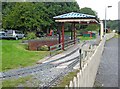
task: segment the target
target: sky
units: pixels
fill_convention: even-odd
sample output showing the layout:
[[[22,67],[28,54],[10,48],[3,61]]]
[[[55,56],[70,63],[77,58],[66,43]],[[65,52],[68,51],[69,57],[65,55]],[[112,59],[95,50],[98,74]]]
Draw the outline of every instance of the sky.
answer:
[[[120,0],[76,0],[78,3],[80,8],[88,7],[92,8],[92,10],[96,11],[98,14],[98,16],[100,19],[101,20],[105,19],[105,8],[108,6],[113,6],[111,8],[107,8],[107,14],[106,19],[110,20],[108,19],[113,20],[118,20],[118,3]],[[120,14],[120,11],[119,12]]]

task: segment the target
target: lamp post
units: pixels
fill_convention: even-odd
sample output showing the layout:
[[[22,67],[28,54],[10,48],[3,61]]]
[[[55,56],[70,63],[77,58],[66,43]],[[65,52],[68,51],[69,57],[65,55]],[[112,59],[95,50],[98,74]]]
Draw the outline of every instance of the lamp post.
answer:
[[[107,8],[111,8],[113,6],[107,6],[105,9],[105,35],[106,33],[106,22],[107,12]]]

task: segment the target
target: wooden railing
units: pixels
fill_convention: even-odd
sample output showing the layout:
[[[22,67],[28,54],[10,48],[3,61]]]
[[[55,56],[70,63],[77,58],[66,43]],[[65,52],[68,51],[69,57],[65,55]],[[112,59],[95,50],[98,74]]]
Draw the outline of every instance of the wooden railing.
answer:
[[[55,45],[51,46],[50,47],[50,56],[51,56],[57,53],[57,51],[62,49],[62,43],[58,44]]]
[[[64,42],[64,47],[66,48],[72,45],[74,45],[74,40],[69,40]],[[76,42],[78,42],[77,38],[75,41]]]
[[[50,56],[51,56],[57,53],[58,50],[62,50],[62,43],[58,44],[55,45],[51,46],[50,47]],[[74,40],[69,40],[64,42],[64,47],[65,49],[71,46],[72,45],[74,45]],[[76,38],[75,42],[79,41],[77,40]]]

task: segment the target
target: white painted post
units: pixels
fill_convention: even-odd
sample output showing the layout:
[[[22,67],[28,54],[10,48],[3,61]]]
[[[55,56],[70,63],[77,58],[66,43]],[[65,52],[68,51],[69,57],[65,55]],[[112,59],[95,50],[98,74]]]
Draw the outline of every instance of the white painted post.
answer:
[[[74,77],[73,81],[74,85],[73,83],[74,86],[74,89],[77,89],[77,79],[78,78]]]
[[[83,78],[82,74],[83,70],[84,69],[80,70],[79,75],[80,79],[79,80],[79,87],[82,87],[83,82]]]
[[[69,84],[70,89],[73,89],[73,81],[70,81],[70,86]]]
[[[103,21],[100,21],[100,34],[101,40],[102,40],[104,33]]]
[[[80,73],[77,73],[77,86],[79,89],[80,85]]]
[[[65,89],[68,89],[68,85],[67,86],[66,84]]]

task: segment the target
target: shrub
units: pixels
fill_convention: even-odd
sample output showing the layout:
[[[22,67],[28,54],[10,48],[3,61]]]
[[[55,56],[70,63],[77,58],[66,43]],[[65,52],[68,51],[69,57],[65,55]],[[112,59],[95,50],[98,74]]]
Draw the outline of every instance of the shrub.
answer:
[[[46,45],[42,46],[37,48],[39,49],[36,50],[41,51],[48,51],[49,49],[50,48]]]
[[[24,49],[28,50],[28,44],[25,44],[23,45]]]
[[[24,40],[28,40],[37,38],[35,34],[36,33],[30,32],[29,32],[26,37],[25,39],[24,37]]]

